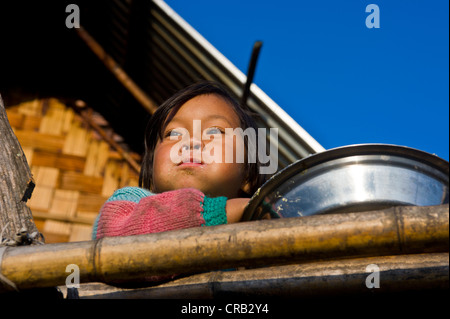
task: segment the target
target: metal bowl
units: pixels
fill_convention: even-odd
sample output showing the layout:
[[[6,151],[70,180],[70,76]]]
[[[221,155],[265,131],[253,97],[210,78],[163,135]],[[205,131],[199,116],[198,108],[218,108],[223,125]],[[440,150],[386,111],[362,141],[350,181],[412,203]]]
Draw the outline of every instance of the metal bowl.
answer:
[[[294,217],[318,214],[369,211],[400,205],[408,205],[425,206],[445,204],[449,202],[449,163],[434,155],[411,148],[393,145],[377,144],[363,144],[337,148],[315,154],[291,164],[276,174],[263,185],[252,197],[243,215],[243,220],[255,220],[269,217],[274,218]]]

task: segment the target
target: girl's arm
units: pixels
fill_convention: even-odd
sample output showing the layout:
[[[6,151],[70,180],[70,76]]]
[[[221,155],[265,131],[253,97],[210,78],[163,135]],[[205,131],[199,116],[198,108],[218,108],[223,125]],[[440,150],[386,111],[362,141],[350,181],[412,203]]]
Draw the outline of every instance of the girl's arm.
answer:
[[[146,190],[135,187],[129,187],[119,190],[103,205],[93,231],[93,239],[108,236],[123,236],[152,233],[193,227],[217,225],[236,222],[240,220],[244,209],[249,199],[228,199],[224,197],[211,198],[196,189],[183,189],[157,194],[153,194]]]
[[[226,208],[227,222],[230,223],[235,223],[240,221],[242,217],[244,210],[248,203],[250,199],[248,198],[233,198],[235,199],[231,199],[227,200],[226,204]]]

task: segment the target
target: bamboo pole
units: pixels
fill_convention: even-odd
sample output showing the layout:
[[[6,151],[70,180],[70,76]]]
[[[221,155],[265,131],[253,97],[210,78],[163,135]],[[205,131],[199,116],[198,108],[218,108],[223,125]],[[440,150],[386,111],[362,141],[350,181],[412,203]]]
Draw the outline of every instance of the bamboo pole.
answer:
[[[31,247],[9,247],[3,251],[0,272],[20,289],[63,285],[68,274],[64,271],[69,264],[76,264],[80,270],[80,282],[111,282],[141,280],[147,276],[183,273],[191,273],[244,266],[255,267],[334,258],[441,252],[449,252],[449,204],[431,207],[399,207],[378,211],[359,213],[321,215],[273,220],[256,221],[210,227],[202,227],[145,235],[121,237],[109,237],[93,241],[53,244]]]
[[[449,253],[444,253],[419,254],[373,257],[335,260],[314,262],[299,264],[230,271],[218,271],[199,274],[174,280],[158,286],[134,289],[119,288],[106,285],[92,284],[82,285],[79,290],[79,297],[89,299],[117,298],[124,299],[148,298],[171,299],[185,299],[233,297],[280,297],[293,298],[335,296],[352,295],[395,293],[431,290],[437,291],[449,288]],[[379,285],[375,287],[366,285],[366,281],[374,283],[375,270],[374,265],[378,268],[377,281]]]
[[[79,36],[93,52],[104,64],[108,69],[116,78],[136,99],[151,115],[156,111],[157,107],[156,105],[144,91],[134,82],[120,66],[101,46],[84,28],[80,26],[81,27],[75,29]]]

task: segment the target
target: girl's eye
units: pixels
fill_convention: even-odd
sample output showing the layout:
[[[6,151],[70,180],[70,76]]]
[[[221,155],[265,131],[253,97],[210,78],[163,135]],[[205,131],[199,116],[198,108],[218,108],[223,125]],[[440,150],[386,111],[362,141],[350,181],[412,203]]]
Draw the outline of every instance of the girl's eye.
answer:
[[[178,131],[173,129],[174,130],[171,130],[167,131],[165,135],[163,136],[166,137],[173,137],[171,136],[177,137],[182,135],[182,133]]]
[[[212,128],[208,128],[206,131],[206,134],[214,135],[215,134],[221,134],[223,133],[222,130],[216,127],[210,127]]]

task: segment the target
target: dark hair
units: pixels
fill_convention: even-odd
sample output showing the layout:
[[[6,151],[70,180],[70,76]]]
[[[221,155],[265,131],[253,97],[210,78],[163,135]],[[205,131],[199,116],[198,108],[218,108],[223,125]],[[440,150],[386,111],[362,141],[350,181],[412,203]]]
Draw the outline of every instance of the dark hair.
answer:
[[[244,130],[248,128],[252,128],[258,133],[257,125],[254,118],[249,110],[241,106],[223,86],[218,83],[210,81],[203,81],[191,85],[179,91],[160,105],[159,107],[151,117],[146,127],[145,140],[145,152],[143,157],[139,179],[139,186],[150,190],[152,183],[153,173],[152,171],[154,150],[158,141],[162,139],[163,131],[179,109],[188,101],[197,96],[209,94],[215,94],[221,97],[231,105],[239,118],[241,127]],[[259,174],[259,162],[257,158],[256,163],[248,163],[247,157],[245,161],[247,175],[243,183],[249,183],[249,193],[241,192],[238,196],[245,197],[249,197],[261,186],[264,180],[264,175]],[[248,150],[248,141],[245,141],[246,150]]]

